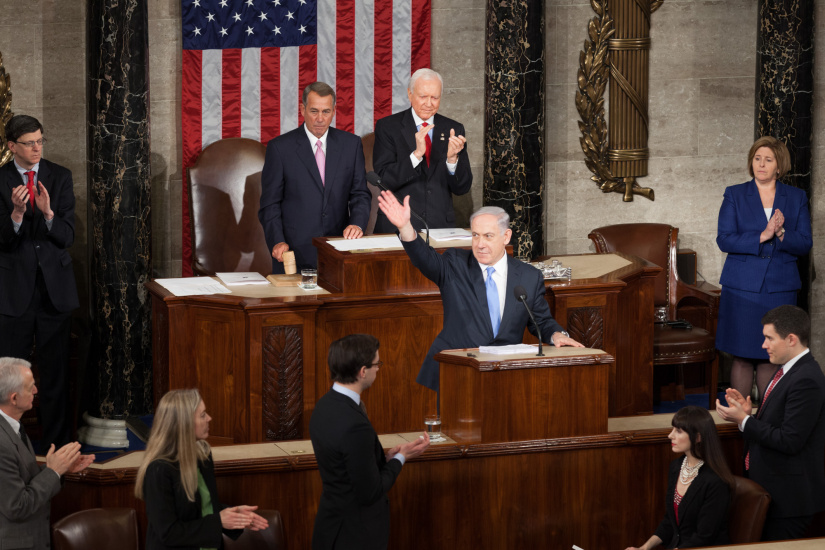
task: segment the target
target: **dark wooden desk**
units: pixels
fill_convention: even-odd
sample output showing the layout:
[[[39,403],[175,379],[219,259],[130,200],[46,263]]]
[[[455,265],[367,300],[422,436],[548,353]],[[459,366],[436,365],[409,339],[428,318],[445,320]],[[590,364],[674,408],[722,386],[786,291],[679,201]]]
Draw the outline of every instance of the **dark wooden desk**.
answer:
[[[430,344],[441,329],[443,318],[440,294],[432,290],[418,290],[269,297],[230,295],[176,297],[153,281],[146,284],[153,302],[153,365],[155,400],[172,388],[199,387],[212,417],[210,442],[221,444],[308,438],[308,423],[314,404],[331,386],[325,359],[331,341],[355,332],[374,334],[382,342],[381,355],[385,365],[375,384],[363,396],[371,409],[383,412],[372,421],[379,434],[423,429],[423,417],[436,409],[435,393],[414,382]],[[609,409],[611,416],[649,413],[652,409],[652,278],[661,268],[629,256],[629,265],[597,278],[547,283],[547,299],[557,320],[588,347],[602,349],[617,359],[609,374]],[[397,261],[407,257],[403,251],[396,251]],[[365,254],[362,261],[368,262],[371,255]]]

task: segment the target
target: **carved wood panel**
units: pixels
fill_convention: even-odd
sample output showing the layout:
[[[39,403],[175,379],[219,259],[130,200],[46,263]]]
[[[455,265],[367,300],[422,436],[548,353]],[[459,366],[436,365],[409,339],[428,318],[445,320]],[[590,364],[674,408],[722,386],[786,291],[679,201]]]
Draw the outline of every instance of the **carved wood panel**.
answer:
[[[297,439],[301,437],[303,406],[303,331],[301,325],[264,327],[262,340],[262,414],[263,428],[266,440],[282,440]]]
[[[589,348],[604,349],[604,324],[603,309],[599,307],[568,308],[567,330],[571,337],[580,342]]]

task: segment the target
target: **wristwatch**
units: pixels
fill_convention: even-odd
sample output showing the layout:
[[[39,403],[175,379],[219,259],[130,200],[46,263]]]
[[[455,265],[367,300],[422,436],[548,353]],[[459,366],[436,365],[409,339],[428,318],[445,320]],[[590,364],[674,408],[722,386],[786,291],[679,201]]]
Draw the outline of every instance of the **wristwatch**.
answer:
[[[786,228],[782,227],[777,231],[775,232],[776,236],[781,238],[785,233],[785,229]]]
[[[569,339],[569,333],[567,331],[561,330],[563,331],[557,331],[565,337],[568,337]],[[551,342],[554,344],[555,346],[555,342]]]

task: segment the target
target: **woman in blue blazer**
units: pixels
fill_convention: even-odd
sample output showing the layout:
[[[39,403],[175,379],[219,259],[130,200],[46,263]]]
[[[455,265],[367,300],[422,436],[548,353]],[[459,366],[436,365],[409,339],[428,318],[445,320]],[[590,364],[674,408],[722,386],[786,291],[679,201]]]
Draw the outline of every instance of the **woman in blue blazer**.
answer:
[[[672,451],[680,456],[672,461],[669,470],[664,517],[652,537],[638,548],[632,547],[625,550],[650,550],[662,545],[666,548],[682,548],[701,547],[728,543],[728,514],[734,479],[725,461],[715,424],[707,409],[696,406],[687,406],[676,412],[672,419],[673,429],[669,435]]]
[[[808,253],[813,245],[807,195],[803,190],[785,185],[777,180],[790,170],[790,156],[785,144],[769,135],[758,139],[750,149],[748,163],[752,181],[726,188],[718,220],[717,245],[727,255],[720,280],[722,286],[716,340],[717,348],[734,356],[731,374],[731,386],[745,396],[751,393],[755,368],[760,399],[778,367],[770,363],[763,346],[761,317],[770,310],[782,304],[795,304],[801,284],[797,263],[798,257]]]

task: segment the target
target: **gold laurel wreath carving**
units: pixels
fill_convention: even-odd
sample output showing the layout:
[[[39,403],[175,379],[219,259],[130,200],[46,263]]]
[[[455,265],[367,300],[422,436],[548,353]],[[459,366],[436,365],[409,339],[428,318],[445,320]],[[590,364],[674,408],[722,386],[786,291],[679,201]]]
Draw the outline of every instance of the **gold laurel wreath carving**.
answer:
[[[609,79],[610,72],[609,55],[609,41],[615,31],[612,18],[607,10],[607,0],[590,0],[591,6],[596,15],[588,24],[588,37],[579,56],[579,69],[577,75],[578,88],[575,99],[576,107],[580,117],[578,124],[581,133],[580,142],[585,158],[585,164],[593,175],[590,179],[596,183],[604,193],[616,192],[624,194],[624,202],[633,201],[633,194],[639,194],[653,200],[655,195],[652,189],[639,186],[633,178],[618,178],[613,175],[609,167],[608,150],[608,128],[605,120],[604,95]],[[651,12],[658,8],[664,0],[658,0],[651,3]]]
[[[0,53],[0,166],[4,165],[12,159],[12,153],[8,149],[5,137],[5,126],[12,116],[11,105],[12,97],[10,76],[6,73],[2,58],[2,53]]]

